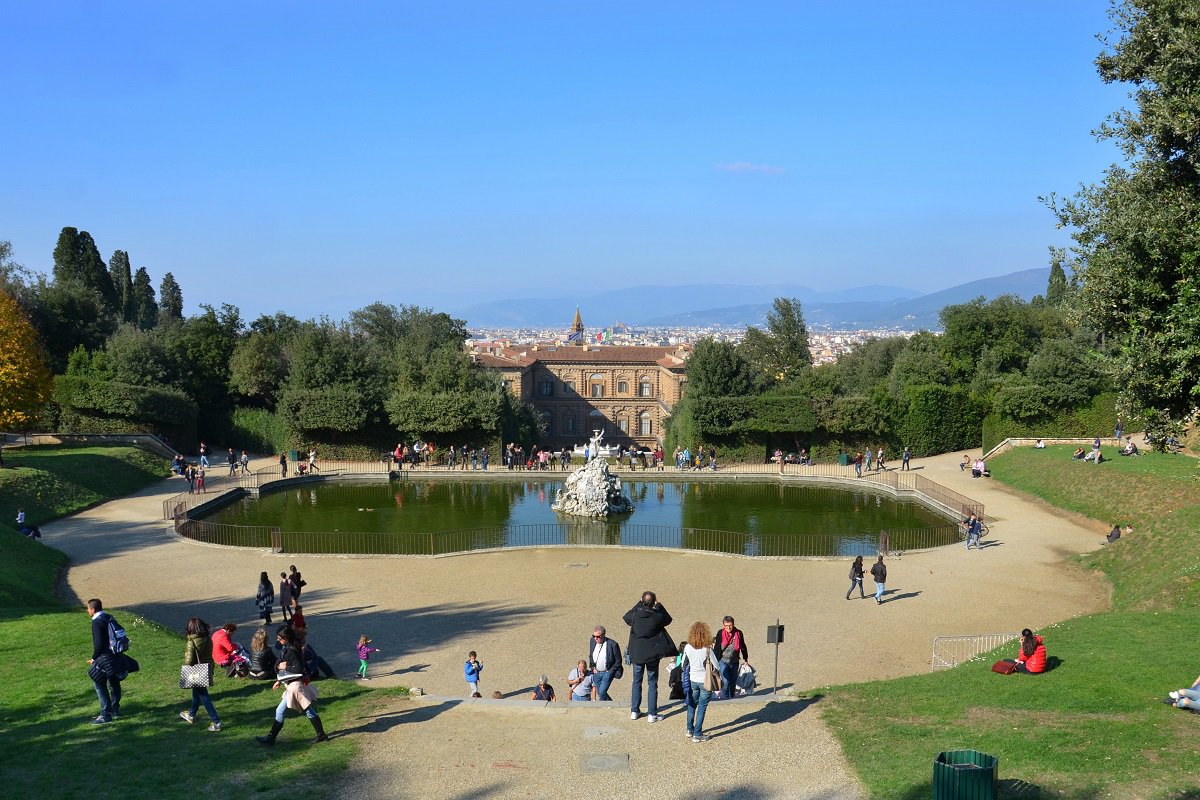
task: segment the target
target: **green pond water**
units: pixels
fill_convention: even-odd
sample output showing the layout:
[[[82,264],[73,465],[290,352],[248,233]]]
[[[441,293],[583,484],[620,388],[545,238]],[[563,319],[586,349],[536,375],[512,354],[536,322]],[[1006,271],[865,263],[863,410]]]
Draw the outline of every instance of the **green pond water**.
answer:
[[[636,510],[606,522],[557,515],[551,508],[562,480],[535,479],[521,482],[423,481],[405,480],[386,483],[309,483],[237,502],[206,518],[208,522],[279,528],[285,552],[315,552],[433,554],[495,547],[601,544],[699,549],[750,555],[822,555],[873,554],[879,546],[880,530],[887,530],[891,551],[950,544],[957,537],[947,520],[915,502],[898,501],[866,491],[763,482],[734,483],[626,481],[623,485]]]

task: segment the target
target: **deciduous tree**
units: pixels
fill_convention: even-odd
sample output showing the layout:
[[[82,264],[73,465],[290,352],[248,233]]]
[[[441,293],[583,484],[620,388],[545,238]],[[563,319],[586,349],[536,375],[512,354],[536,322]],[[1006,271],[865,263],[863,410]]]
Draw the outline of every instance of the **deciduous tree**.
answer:
[[[6,292],[0,292],[0,429],[22,429],[36,420],[42,406],[51,396],[52,380],[44,352],[33,327],[16,300]]]
[[[1062,224],[1072,230],[1075,273],[1083,312],[1091,325],[1113,341],[1124,412],[1154,410],[1153,419],[1178,420],[1191,416],[1200,400],[1200,93],[1196,90],[1200,68],[1200,4],[1175,0],[1122,0],[1110,10],[1118,39],[1108,40],[1096,63],[1103,82],[1131,84],[1133,108],[1118,110],[1095,132],[1098,138],[1118,144],[1124,161],[1108,168],[1099,184],[1087,186],[1069,200],[1047,199]]]

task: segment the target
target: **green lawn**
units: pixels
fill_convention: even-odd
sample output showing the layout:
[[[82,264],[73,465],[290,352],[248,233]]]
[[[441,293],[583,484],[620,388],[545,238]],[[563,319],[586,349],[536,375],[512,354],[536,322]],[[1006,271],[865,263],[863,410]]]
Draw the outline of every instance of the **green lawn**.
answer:
[[[1192,540],[1200,514],[1200,487],[1193,458],[1155,454],[1094,465],[1070,462],[1071,448],[1022,448],[988,462],[994,477],[1063,508],[1101,520],[1133,525],[1136,533],[1080,561],[1106,573],[1114,582],[1114,611],[1059,623],[1042,632],[1055,668],[1040,676],[998,676],[987,669],[996,658],[1013,656],[1015,644],[952,670],[896,680],[822,689],[820,708],[873,797],[904,800],[930,797],[933,758],[942,750],[969,748],[999,756],[1003,797],[1094,798],[1200,798],[1200,782],[1191,768],[1200,752],[1199,717],[1161,704],[1165,691],[1191,682],[1200,671],[1194,639],[1198,624],[1196,566],[1200,560]]]
[[[269,730],[278,696],[266,682],[227,679],[220,674],[211,692],[225,730],[207,733],[204,712],[193,726],[177,717],[190,701],[190,691],[178,689],[178,669],[185,649],[181,635],[113,608],[132,639],[130,654],[140,662],[141,670],[124,681],[123,717],[110,725],[90,725],[99,705],[86,671],[91,649],[90,623],[83,609],[65,608],[50,594],[55,576],[66,560],[62,553],[0,528],[0,669],[0,767],[6,797],[92,798],[121,796],[193,799],[199,796],[271,798],[321,797],[328,779],[346,770],[354,753],[353,740],[343,735],[346,722],[366,703],[391,692],[367,691],[351,681],[321,681],[318,708],[332,741],[311,746],[311,724],[292,712],[274,748],[259,746],[252,738]],[[51,449],[5,454],[22,468],[0,470],[0,498],[6,510],[18,498],[32,512],[30,498],[43,488],[35,522],[95,504],[108,496],[137,488],[166,474],[161,459],[127,448]]]

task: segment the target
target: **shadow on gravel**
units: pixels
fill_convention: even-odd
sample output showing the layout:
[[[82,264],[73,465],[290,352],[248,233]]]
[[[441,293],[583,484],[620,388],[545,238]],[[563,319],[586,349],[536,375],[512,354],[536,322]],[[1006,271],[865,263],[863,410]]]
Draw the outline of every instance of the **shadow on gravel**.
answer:
[[[710,800],[715,797],[724,800],[766,800],[770,795],[760,787],[751,785],[738,785],[740,786],[719,787],[696,791],[680,796],[680,800]],[[813,795],[811,800],[823,800],[826,795]]]
[[[824,695],[817,694],[810,697],[792,700],[773,702],[752,710],[733,720],[714,726],[706,727],[706,732],[715,738],[735,733],[762,724],[778,724],[786,722],[802,712],[811,705],[821,700]]]
[[[355,727],[346,727],[337,732],[339,736],[354,734],[375,734],[386,733],[397,726],[428,721],[460,704],[460,700],[449,700],[433,705],[420,705],[414,704],[410,707],[395,711],[360,718],[363,723]]]

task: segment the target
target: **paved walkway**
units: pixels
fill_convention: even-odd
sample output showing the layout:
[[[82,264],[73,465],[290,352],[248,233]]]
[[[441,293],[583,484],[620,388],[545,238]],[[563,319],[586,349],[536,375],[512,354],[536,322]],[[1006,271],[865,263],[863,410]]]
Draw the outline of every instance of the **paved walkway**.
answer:
[[[460,669],[468,649],[476,649],[485,665],[481,690],[525,693],[544,671],[560,686],[595,624],[603,624],[622,642],[626,635],[621,617],[645,589],[654,589],[676,620],[671,634],[682,640],[691,621],[733,614],[748,635],[750,654],[762,681],[771,682],[774,653],[764,642],[766,626],[780,619],[787,625],[787,641],[780,649],[779,683],[803,692],[824,685],[926,672],[934,636],[1035,628],[1107,607],[1107,586],[1065,562],[1067,556],[1100,546],[1104,527],[1018,496],[993,480],[974,480],[958,470],[959,453],[914,462],[926,477],[985,502],[992,532],[981,552],[950,547],[889,560],[888,603],[845,599],[847,560],[763,561],[700,553],[606,549],[551,549],[462,555],[437,559],[283,556],[200,545],[175,538],[161,517],[161,501],[181,488],[177,478],[45,527],[45,542],[68,553],[72,562],[63,591],[80,600],[99,595],[111,607],[133,610],[178,630],[195,613],[214,623],[255,624],[254,593],[260,570],[276,576],[295,561],[309,583],[303,599],[314,644],[340,674],[353,674],[356,636],[368,632],[383,651],[372,664],[375,685],[408,684],[445,697],[465,694]],[[752,725],[738,705],[714,706],[714,722],[738,733],[700,746],[685,742],[678,719],[651,726],[608,708],[552,714],[543,710],[508,708],[486,714],[483,707],[391,701],[365,730],[399,727],[405,736],[364,737],[363,768],[353,781],[389,780],[394,769],[416,791],[422,773],[428,796],[550,796],[561,786],[591,787],[579,759],[588,754],[628,753],[631,773],[615,782],[642,796],[641,785],[661,796],[688,796],[688,788],[678,786],[678,747],[705,748],[705,764],[724,757],[739,776],[756,776],[741,788],[743,797],[842,797],[856,785],[818,715],[819,705],[788,714],[775,703],[756,713],[785,718]],[[471,778],[462,787],[449,777],[452,762]],[[775,751],[784,774],[756,761]],[[403,720],[430,717],[410,736]],[[816,765],[803,784],[797,762]],[[614,697],[628,691],[628,677],[614,688]],[[712,770],[691,770],[705,785]],[[598,728],[616,728],[617,734],[594,735]]]

